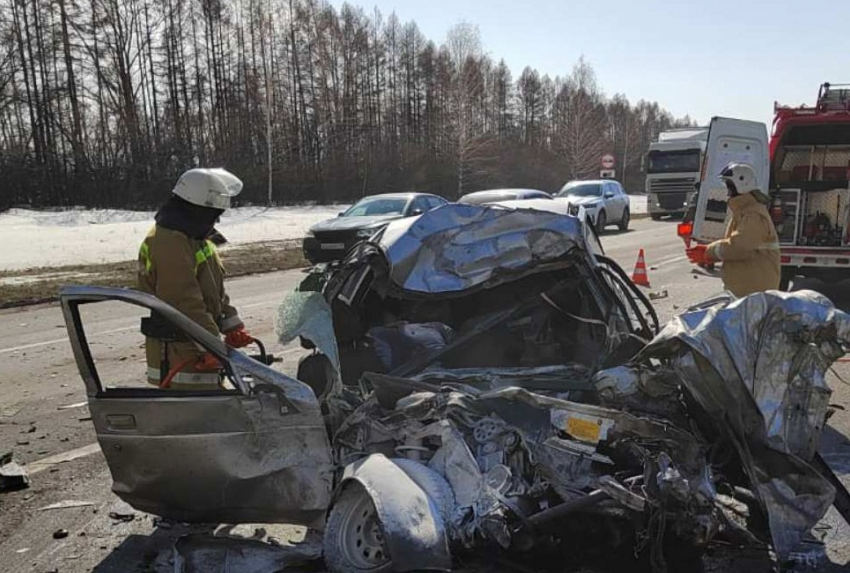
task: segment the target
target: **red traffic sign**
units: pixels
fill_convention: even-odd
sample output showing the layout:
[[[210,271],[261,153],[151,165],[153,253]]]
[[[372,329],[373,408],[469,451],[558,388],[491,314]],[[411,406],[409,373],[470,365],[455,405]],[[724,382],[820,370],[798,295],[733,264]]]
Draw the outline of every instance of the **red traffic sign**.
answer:
[[[601,160],[601,164],[604,169],[612,169],[615,164],[615,160],[614,156],[610,154],[607,154],[602,156]]]

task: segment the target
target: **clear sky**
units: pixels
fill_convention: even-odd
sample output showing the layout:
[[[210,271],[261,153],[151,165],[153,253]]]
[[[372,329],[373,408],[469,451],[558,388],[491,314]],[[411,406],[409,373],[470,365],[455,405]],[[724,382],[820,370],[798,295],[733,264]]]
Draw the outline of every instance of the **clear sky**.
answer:
[[[796,105],[814,103],[820,82],[850,83],[850,0],[606,0],[356,0],[348,2],[371,12],[376,6],[385,17],[394,11],[403,23],[413,19],[426,37],[441,44],[451,26],[463,20],[479,27],[484,48],[494,60],[505,59],[516,80],[526,64],[552,76],[568,74],[576,60],[583,55],[596,71],[598,82],[607,95],[623,92],[633,103],[642,98],[658,102],[678,117],[688,113],[702,125],[715,115],[770,122],[773,114],[773,102]],[[344,2],[335,0],[330,3],[338,7]]]

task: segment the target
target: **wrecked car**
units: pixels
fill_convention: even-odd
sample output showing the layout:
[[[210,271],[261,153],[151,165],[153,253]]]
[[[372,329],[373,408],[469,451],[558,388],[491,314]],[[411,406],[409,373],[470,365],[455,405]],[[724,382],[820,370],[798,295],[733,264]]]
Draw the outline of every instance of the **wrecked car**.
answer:
[[[685,312],[660,330],[650,305],[577,218],[529,209],[448,205],[411,220],[393,222],[330,270],[320,291],[293,292],[279,308],[278,333],[281,343],[301,338],[314,352],[300,364],[298,380],[230,348],[160,300],[131,290],[84,287],[64,288],[61,297],[72,346],[87,390],[93,422],[119,497],[141,510],[184,522],[287,522],[324,530],[324,558],[330,571],[451,570],[454,557],[470,550],[531,561],[554,552],[574,558],[590,547],[641,555],[658,571],[680,558],[694,558],[717,537],[773,548],[784,559],[836,499],[836,482],[816,455],[829,404],[825,373],[850,341],[850,318],[814,292],[764,293],[737,300],[721,298]],[[86,337],[82,312],[90,303],[119,301],[155,312],[223,362],[221,392],[117,388],[105,383]],[[756,525],[738,520],[727,508],[743,503]]]
[[[605,257],[594,230],[576,217],[535,209],[447,205],[414,219],[395,221],[371,239],[360,244],[326,274],[323,295],[330,306],[343,383],[354,386],[365,371],[406,376],[422,365],[406,359],[415,356],[425,362],[437,361],[446,368],[499,368],[568,365],[594,371],[623,361],[649,341],[658,329],[657,316],[646,298],[615,262]],[[327,382],[321,379],[328,368],[320,354],[302,364],[298,378],[310,382],[320,395]]]

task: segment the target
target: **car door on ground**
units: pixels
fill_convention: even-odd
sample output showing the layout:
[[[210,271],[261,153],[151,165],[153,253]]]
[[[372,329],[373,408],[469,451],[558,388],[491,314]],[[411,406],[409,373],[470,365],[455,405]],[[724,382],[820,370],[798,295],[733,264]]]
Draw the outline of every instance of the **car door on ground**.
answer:
[[[113,477],[113,492],[137,509],[179,521],[219,523],[261,522],[285,522],[321,527],[330,502],[333,468],[328,436],[317,399],[309,387],[229,347],[183,315],[154,297],[131,290],[91,287],[68,287],[62,291],[61,301],[72,349],[87,391],[89,407],[98,440]],[[87,331],[85,324],[106,313],[136,325],[154,311],[167,322],[175,338],[196,343],[214,355],[226,366],[221,389],[201,390],[162,389],[148,383],[143,336],[138,329],[139,351],[132,356],[115,356],[101,333]]]

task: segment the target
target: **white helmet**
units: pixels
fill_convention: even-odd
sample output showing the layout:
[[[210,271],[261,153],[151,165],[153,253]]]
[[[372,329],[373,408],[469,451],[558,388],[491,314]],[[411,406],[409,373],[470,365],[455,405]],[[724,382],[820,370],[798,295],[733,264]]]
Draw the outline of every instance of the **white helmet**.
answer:
[[[719,178],[723,180],[728,190],[732,193],[743,194],[755,191],[760,193],[755,172],[750,164],[731,162],[719,173]]]
[[[230,207],[230,199],[241,192],[243,184],[239,178],[222,168],[195,168],[184,172],[181,176],[172,192],[177,196],[194,205],[224,210]]]

